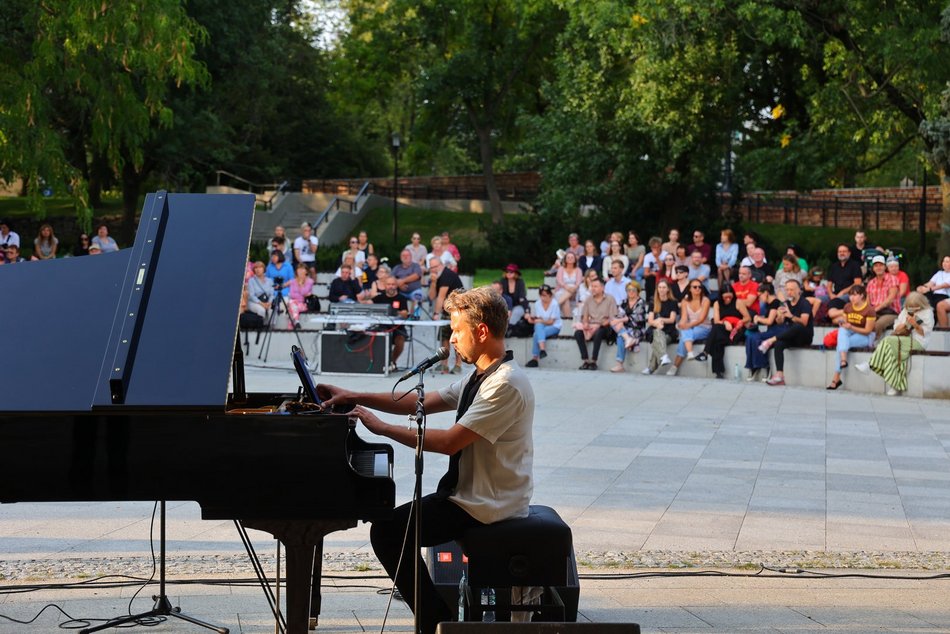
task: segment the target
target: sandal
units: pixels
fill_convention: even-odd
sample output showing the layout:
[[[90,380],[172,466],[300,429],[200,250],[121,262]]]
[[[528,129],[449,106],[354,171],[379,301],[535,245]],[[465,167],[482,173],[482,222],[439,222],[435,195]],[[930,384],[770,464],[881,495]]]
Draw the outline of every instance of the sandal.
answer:
[[[758,348],[761,353],[767,353],[773,344],[773,340],[768,339],[759,344]]]
[[[840,365],[840,369],[842,369],[842,370],[848,367],[848,365],[849,365],[847,361],[843,361]]]
[[[826,388],[826,390],[836,390],[843,385],[843,383],[841,379],[834,381],[829,385]]]
[[[784,377],[770,377],[765,383],[770,386],[784,386],[785,382]]]

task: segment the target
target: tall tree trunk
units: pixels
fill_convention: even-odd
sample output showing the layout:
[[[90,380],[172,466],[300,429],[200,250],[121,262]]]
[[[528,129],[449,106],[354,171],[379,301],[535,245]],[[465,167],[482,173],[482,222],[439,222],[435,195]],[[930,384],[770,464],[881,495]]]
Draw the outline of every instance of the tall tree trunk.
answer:
[[[478,136],[479,142],[480,153],[485,184],[489,199],[492,221],[495,224],[503,224],[504,219],[501,202],[494,176],[493,167],[493,150],[491,140],[491,130],[490,126],[481,126],[476,124],[475,129]]]
[[[937,252],[938,259],[950,254],[950,176],[946,165],[939,167],[938,173],[940,180],[941,196],[942,201]]]

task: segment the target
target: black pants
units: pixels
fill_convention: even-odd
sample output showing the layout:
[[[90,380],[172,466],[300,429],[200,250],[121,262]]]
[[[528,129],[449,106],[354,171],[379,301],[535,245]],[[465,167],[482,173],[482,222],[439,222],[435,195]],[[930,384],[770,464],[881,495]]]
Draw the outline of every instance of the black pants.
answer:
[[[789,348],[796,347],[806,347],[811,345],[814,334],[812,328],[799,324],[792,324],[791,326],[776,336],[776,341],[772,348],[774,350],[776,370],[783,373],[784,366],[784,351]]]
[[[417,562],[421,569],[421,584],[420,607],[422,612],[421,631],[425,634],[434,634],[438,623],[457,619],[457,605],[450,606],[446,604],[436,590],[420,552],[415,551],[414,536],[414,514],[410,514],[411,502],[395,509],[392,519],[373,521],[370,534],[372,546],[377,557],[395,583],[410,609],[414,609],[414,567]],[[423,497],[421,502],[422,516],[421,543],[423,547],[438,545],[461,537],[468,528],[483,525],[442,494],[436,493]]]
[[[744,339],[744,333],[742,329],[737,332],[734,339],[730,339],[731,332],[726,330],[723,324],[714,324],[710,333],[707,337],[704,350],[712,358],[712,369],[715,374],[725,374],[724,357],[725,347],[731,343],[741,343]]]
[[[600,326],[594,334],[592,338],[593,348],[593,353],[592,360],[597,361],[599,354],[599,350],[604,337],[608,335],[611,331],[609,326]],[[578,330],[574,332],[574,336],[579,348],[582,360],[588,361],[588,352],[583,330]]]

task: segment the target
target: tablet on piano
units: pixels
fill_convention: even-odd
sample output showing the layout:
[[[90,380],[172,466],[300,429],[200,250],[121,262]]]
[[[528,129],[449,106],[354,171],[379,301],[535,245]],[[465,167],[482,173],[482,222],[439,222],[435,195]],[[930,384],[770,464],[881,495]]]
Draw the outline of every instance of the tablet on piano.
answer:
[[[318,395],[307,365],[306,359],[302,350],[296,346],[292,346],[291,353],[293,363],[307,398],[313,403],[317,405],[322,405],[322,401]]]

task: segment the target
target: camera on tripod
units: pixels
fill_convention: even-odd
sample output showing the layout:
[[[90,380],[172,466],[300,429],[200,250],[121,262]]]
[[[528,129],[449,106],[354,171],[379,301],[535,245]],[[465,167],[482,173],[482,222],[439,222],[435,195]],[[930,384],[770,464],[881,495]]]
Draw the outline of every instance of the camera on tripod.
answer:
[[[278,276],[273,278],[274,288],[276,290],[281,290],[282,286],[284,282],[284,278],[280,276]]]

